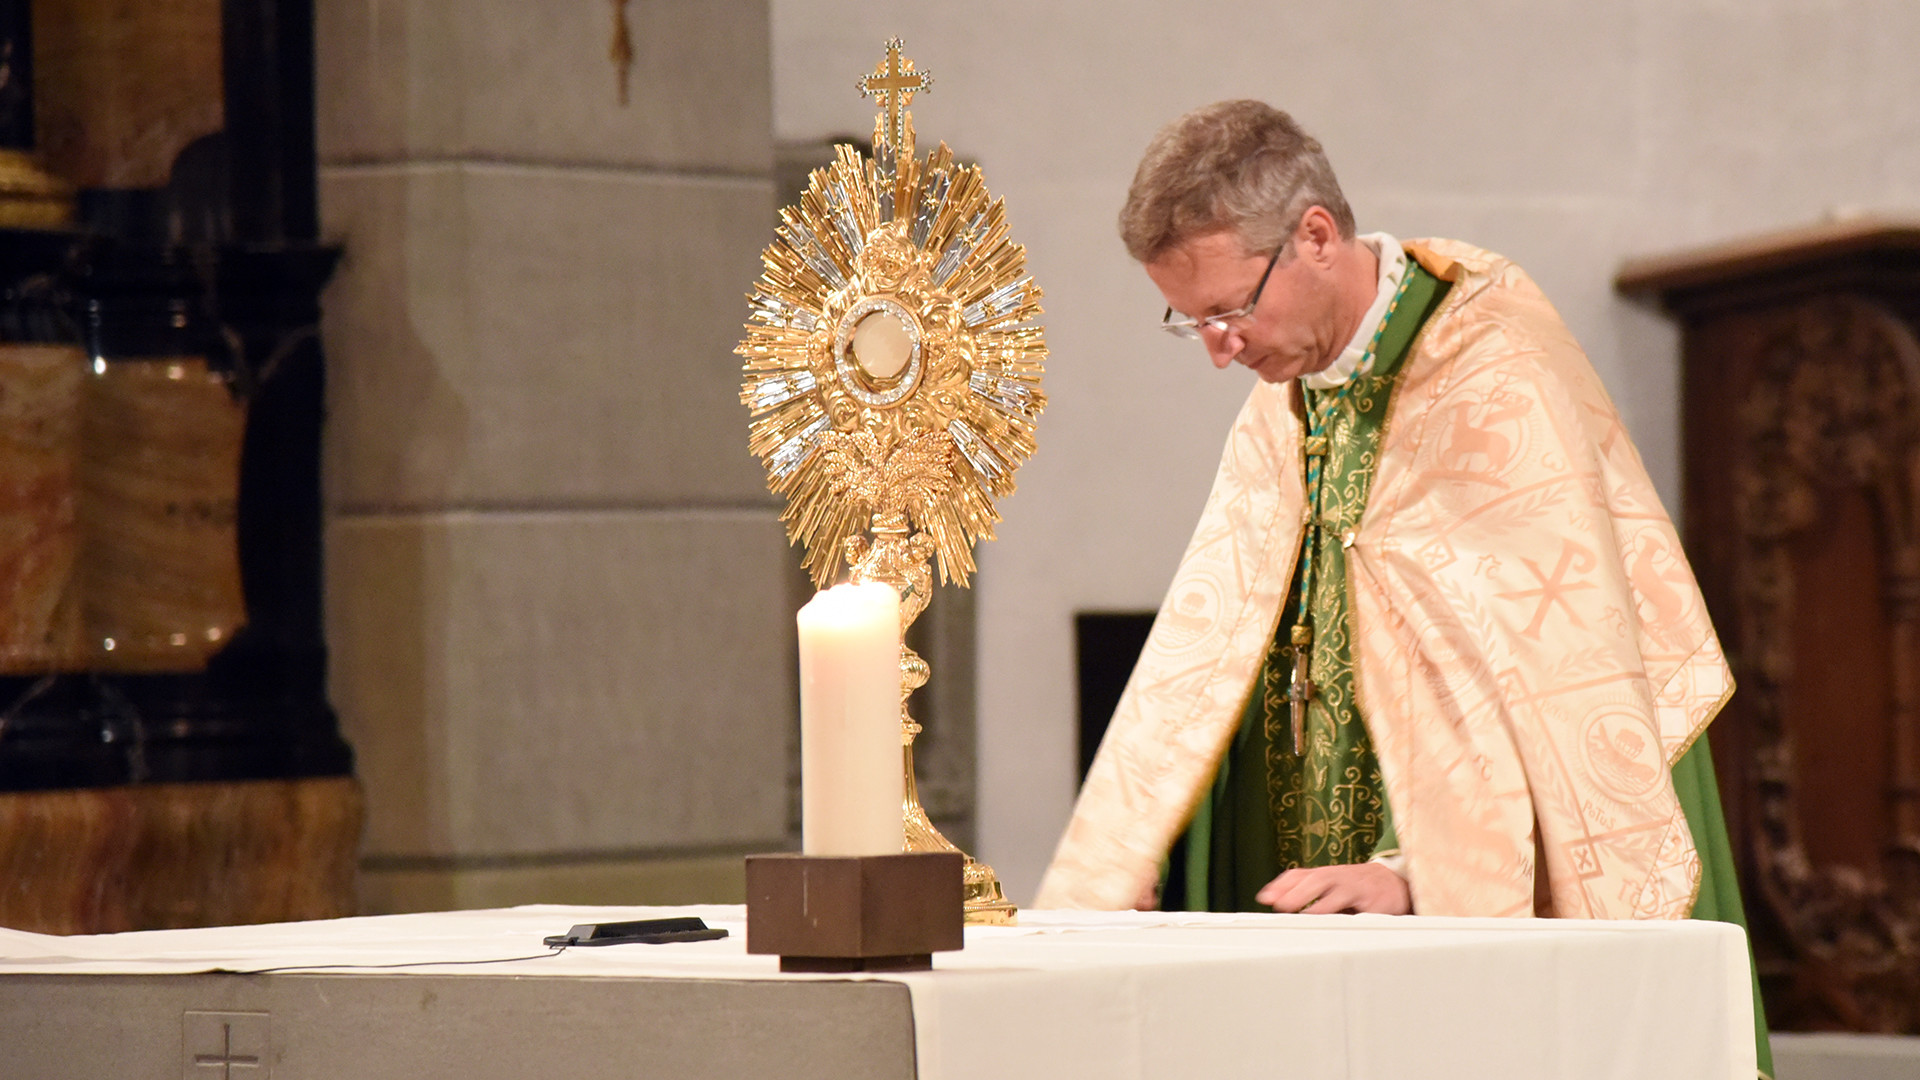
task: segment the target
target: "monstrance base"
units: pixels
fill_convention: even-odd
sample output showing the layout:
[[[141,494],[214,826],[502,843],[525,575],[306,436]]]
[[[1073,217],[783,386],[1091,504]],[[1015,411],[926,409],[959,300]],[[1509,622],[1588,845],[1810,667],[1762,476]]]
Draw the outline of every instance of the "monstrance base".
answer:
[[[910,799],[905,808],[906,851],[911,852],[947,851],[961,854],[964,860],[963,872],[964,922],[969,925],[1016,925],[1018,907],[1006,899],[996,874],[990,866],[967,855],[936,829],[916,799]]]

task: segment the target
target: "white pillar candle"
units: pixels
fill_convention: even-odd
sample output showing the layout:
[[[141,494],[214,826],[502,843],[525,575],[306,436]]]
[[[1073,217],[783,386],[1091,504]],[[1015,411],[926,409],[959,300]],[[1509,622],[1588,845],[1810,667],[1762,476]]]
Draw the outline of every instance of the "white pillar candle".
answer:
[[[901,676],[899,666],[901,634],[899,597],[888,584],[843,584],[819,593],[797,613],[801,694],[803,853],[810,855],[871,855],[899,853],[904,847],[903,819],[904,779],[899,711]]]

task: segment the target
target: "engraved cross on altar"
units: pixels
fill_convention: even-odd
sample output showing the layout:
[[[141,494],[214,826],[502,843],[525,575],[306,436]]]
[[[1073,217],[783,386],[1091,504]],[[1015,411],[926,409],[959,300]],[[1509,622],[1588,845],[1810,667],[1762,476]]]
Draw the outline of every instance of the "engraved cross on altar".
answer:
[[[861,77],[858,85],[863,95],[877,98],[886,110],[888,139],[891,147],[897,154],[905,144],[903,112],[911,102],[913,93],[930,90],[932,79],[930,73],[914,71],[912,60],[901,56],[903,42],[898,37],[887,40],[887,56],[878,63],[874,72]]]
[[[194,1055],[192,1063],[195,1068],[218,1068],[222,1070],[223,1080],[231,1080],[235,1066],[244,1069],[254,1069],[260,1066],[260,1058],[256,1055],[235,1054],[233,1050],[232,1024],[223,1024],[223,1047],[219,1053],[204,1053]]]

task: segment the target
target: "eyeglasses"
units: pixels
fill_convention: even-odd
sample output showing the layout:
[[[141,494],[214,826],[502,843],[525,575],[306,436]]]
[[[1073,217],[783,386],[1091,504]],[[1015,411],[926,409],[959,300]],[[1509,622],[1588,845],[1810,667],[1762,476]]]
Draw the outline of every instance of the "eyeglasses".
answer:
[[[1203,338],[1200,331],[1203,326],[1224,333],[1232,329],[1229,321],[1250,316],[1258,304],[1265,285],[1280,257],[1292,242],[1291,236],[1273,254],[1248,302],[1239,309],[1197,319],[1183,315],[1175,318],[1176,313],[1168,305],[1160,325],[1161,329],[1182,339],[1197,340]]]

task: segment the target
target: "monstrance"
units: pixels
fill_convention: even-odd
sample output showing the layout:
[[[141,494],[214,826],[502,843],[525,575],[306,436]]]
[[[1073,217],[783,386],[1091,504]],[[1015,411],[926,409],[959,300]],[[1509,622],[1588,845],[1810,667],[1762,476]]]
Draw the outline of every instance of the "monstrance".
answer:
[[[966,585],[974,568],[972,546],[993,536],[994,499],[1014,492],[1013,472],[1034,452],[1034,424],[1046,401],[1039,384],[1046,354],[1037,287],[1025,270],[1025,248],[1010,241],[1002,200],[991,200],[978,167],[957,164],[946,144],[917,160],[909,102],[932,84],[892,39],[874,72],[858,80],[861,93],[879,99],[872,158],[841,144],[831,165],[814,171],[800,203],[782,210],[776,242],[767,247],[739,354],[745,358],[742,399],[752,410],[749,447],[767,466],[770,489],[788,500],[782,519],[817,588],[832,584],[844,563],[851,580],[885,582],[901,594],[903,632],[929,603],[935,561],[942,581]],[[917,797],[911,747],[920,727],[910,717],[906,699],[930,677],[926,661],[902,646],[901,720],[905,779],[905,851],[958,851],[930,822]],[[968,922],[1011,923],[1015,914],[990,866],[968,858],[964,869]]]

